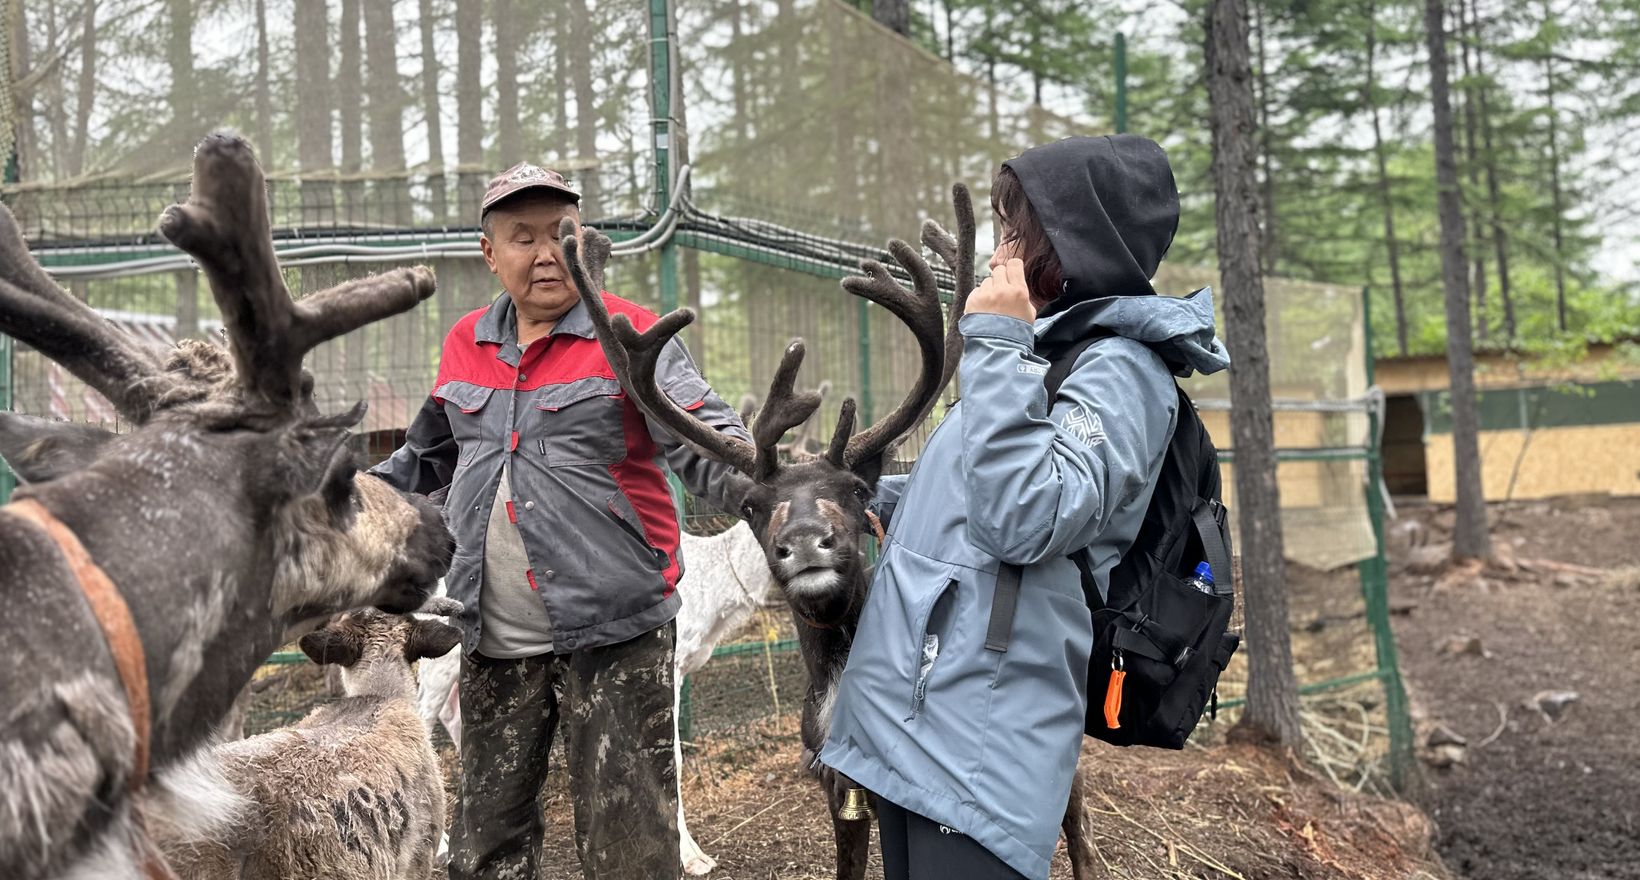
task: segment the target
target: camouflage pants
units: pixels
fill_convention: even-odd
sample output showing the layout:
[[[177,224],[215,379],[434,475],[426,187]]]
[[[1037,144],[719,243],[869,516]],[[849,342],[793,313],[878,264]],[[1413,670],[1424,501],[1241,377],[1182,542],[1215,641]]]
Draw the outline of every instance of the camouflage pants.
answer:
[[[672,717],[675,623],[629,641],[574,653],[501,660],[473,654],[463,658],[460,694],[463,723],[460,794],[451,843],[450,880],[536,880],[541,877],[540,858],[545,828],[538,796],[548,775],[548,756],[554,733],[563,719],[577,851],[586,880],[675,880],[680,870]]]

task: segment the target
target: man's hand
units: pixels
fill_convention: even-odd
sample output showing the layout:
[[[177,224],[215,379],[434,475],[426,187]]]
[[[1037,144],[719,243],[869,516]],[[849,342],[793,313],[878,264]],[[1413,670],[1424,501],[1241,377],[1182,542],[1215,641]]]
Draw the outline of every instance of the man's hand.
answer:
[[[1023,260],[1014,258],[999,266],[969,297],[966,304],[965,314],[999,314],[1031,322],[1036,318],[1036,310],[1030,299]]]

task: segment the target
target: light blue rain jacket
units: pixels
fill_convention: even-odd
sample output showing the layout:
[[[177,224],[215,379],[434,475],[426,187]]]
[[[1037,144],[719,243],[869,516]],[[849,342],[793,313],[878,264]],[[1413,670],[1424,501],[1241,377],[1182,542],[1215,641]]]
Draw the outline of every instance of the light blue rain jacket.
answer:
[[[1177,417],[1173,375],[1224,370],[1229,359],[1215,336],[1211,290],[1184,297],[1113,297],[1086,301],[1030,325],[1014,318],[986,314],[962,317],[961,400],[934,433],[909,476],[883,478],[876,503],[893,507],[888,536],[838,693],[821,761],[890,801],[969,836],[1029,878],[1047,878],[1082,739],[1092,636],[1090,615],[1070,553],[1088,547],[1100,590],[1107,590],[1109,572],[1136,536]],[[1024,567],[1010,646],[1005,653],[983,647],[1000,562]],[[1037,340],[1080,338],[1101,327],[1117,335],[1098,340],[1083,353],[1050,407],[1043,383],[1047,362],[1032,353]]]

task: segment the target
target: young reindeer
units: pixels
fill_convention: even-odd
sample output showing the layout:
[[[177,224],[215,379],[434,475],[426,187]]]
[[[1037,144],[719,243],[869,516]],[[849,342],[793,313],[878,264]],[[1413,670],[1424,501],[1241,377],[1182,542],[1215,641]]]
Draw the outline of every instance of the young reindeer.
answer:
[[[372,480],[357,480],[345,440],[363,410],[320,417],[300,368],[303,354],[325,340],[410,308],[434,292],[427,269],[396,270],[292,301],[274,257],[263,179],[247,144],[230,136],[210,136],[196,151],[191,197],[161,216],[160,231],[203,266],[228,328],[233,370],[221,350],[203,343],[180,344],[167,355],[148,350],[56,285],[33,259],[11,214],[0,206],[0,329],[55,360],[106,397],[134,430],[94,446],[94,461],[47,482],[26,486],[0,512],[0,591],[8,602],[0,637],[0,878],[165,876],[145,832],[131,817],[133,793],[172,806],[174,822],[198,826],[220,819],[219,782],[194,756],[263,659],[285,640],[342,608],[373,605],[398,613],[419,607],[448,565],[454,547],[437,508]],[[85,451],[69,436],[58,449]]]
[[[778,454],[782,436],[812,416],[821,401],[818,393],[798,393],[792,387],[804,353],[800,340],[786,350],[753,428],[753,444],[721,436],[669,401],[655,384],[654,369],[664,344],[694,319],[687,308],[666,315],[641,336],[623,316],[611,317],[598,299],[609,240],[589,228],[577,242],[572,229],[564,232],[566,262],[589,307],[601,345],[623,387],[645,413],[663,423],[703,454],[733,465],[742,475],[740,515],[751,527],[798,624],[800,648],[809,678],[801,722],[804,764],[826,790],[837,845],[836,877],[854,880],[865,875],[870,823],[839,817],[845,792],[853,784],[814,762],[827,731],[834,695],[871,578],[861,536],[871,534],[866,505],[897,442],[927,416],[953,371],[961,340],[953,328],[946,333],[934,272],[919,254],[903,241],[891,241],[889,252],[914,282],[910,290],[901,285],[876,261],[861,262],[867,275],[844,280],[847,290],[885,307],[911,330],[921,353],[921,372],[906,399],[890,414],[856,435],[854,400],[845,400],[831,443],[821,457],[787,462]],[[973,217],[965,188],[957,188],[961,242],[931,222],[924,228],[924,241],[957,271],[959,315],[973,276]]]
[[[416,680],[411,663],[448,654],[460,641],[460,629],[440,619],[461,612],[460,602],[436,596],[415,615],[388,615],[370,608],[347,612],[301,638],[301,649],[317,664],[341,670],[343,698],[320,706],[294,725],[214,747],[203,756],[226,779],[239,807],[223,832],[201,839],[175,834],[164,822],[148,822],[157,843],[181,880],[253,880],[321,876],[335,880],[428,880],[444,823],[444,779],[426,727],[414,708]]]

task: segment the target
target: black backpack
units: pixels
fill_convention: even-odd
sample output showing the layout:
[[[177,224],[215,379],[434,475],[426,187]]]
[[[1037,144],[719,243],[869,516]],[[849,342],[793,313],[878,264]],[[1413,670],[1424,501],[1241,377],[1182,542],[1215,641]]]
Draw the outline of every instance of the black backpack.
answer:
[[[1187,394],[1177,386],[1177,420],[1149,504],[1134,543],[1110,572],[1108,597],[1101,599],[1085,548],[1072,554],[1094,623],[1094,644],[1089,663],[1086,734],[1116,745],[1141,745],[1180,749],[1210,704],[1216,714],[1216,683],[1238,645],[1241,635],[1229,631],[1234,589],[1229,537],[1216,450]],[[1021,569],[1002,565],[985,647],[1005,651],[1018,595]],[[1041,354],[1051,362],[1045,379],[1050,405],[1080,355],[1105,334],[1099,334]],[[1203,561],[1209,563],[1215,583],[1210,593],[1185,585]]]

